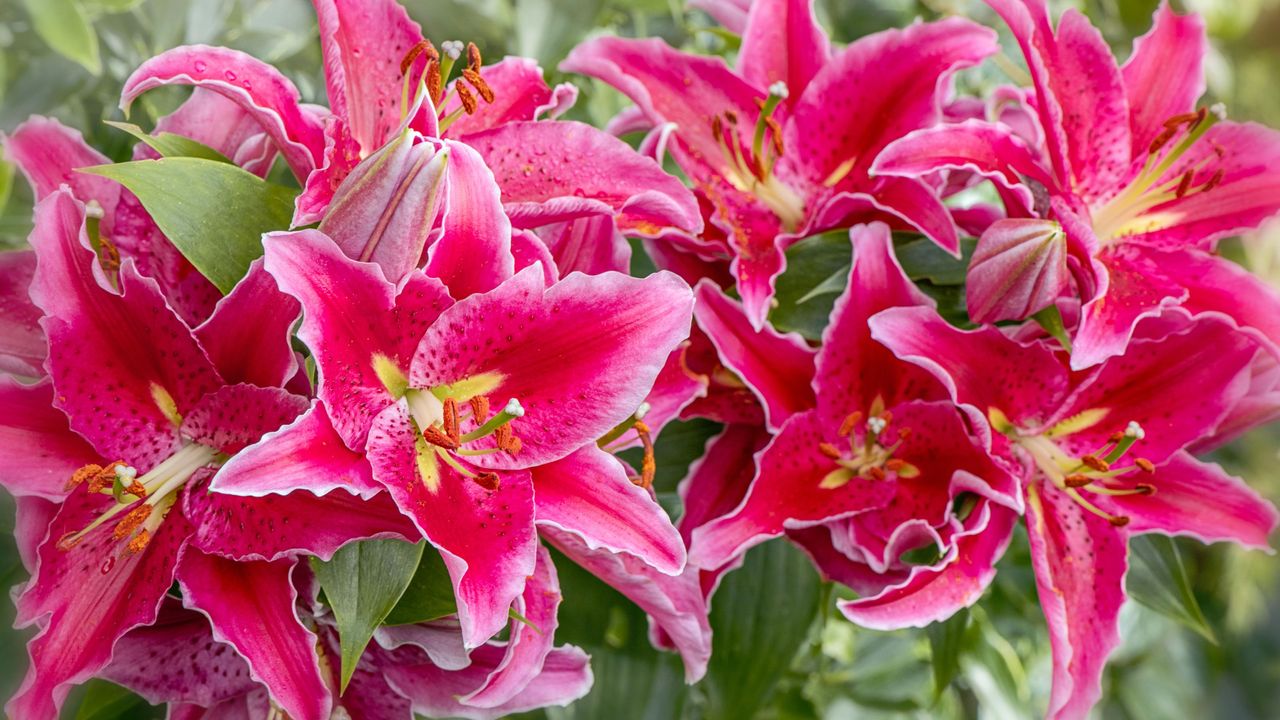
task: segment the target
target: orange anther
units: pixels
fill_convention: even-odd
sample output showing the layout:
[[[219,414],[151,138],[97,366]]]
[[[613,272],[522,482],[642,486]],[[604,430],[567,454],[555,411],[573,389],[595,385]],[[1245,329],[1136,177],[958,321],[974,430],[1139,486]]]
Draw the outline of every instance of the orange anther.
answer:
[[[478,104],[475,98],[465,84],[455,83],[454,88],[465,111],[469,115],[474,114],[478,108]]]
[[[873,479],[877,481],[883,481],[886,477],[886,473],[879,466],[872,466],[866,469],[867,474]]]
[[[66,484],[65,489],[69,490],[98,475],[102,470],[101,466],[94,464],[89,464],[80,468],[73,473]]]
[[[123,519],[117,524],[113,532],[113,537],[117,540],[123,539],[131,534],[143,524],[151,515],[153,509],[150,505],[143,503],[127,513]]]
[[[1130,518],[1126,516],[1113,516],[1107,518],[1109,523],[1114,526],[1119,527],[1127,526],[1130,522]]]
[[[861,411],[855,411],[846,417],[838,430],[838,434],[842,436],[847,436],[851,434],[862,419],[863,415]]]
[[[149,532],[145,529],[143,529],[129,541],[126,547],[127,551],[132,554],[140,553],[149,543],[151,537]]]
[[[456,401],[452,398],[446,398],[443,402],[443,428],[446,435],[456,443],[460,443],[460,433],[458,411]]]
[[[1069,488],[1078,488],[1086,486],[1092,483],[1092,479],[1084,475],[1076,474],[1067,476],[1064,480],[1064,484]]]
[[[412,65],[420,55],[426,54],[429,59],[434,60],[438,60],[440,56],[430,41],[424,39],[415,44],[405,55],[401,61],[400,66],[401,75],[406,74]]]
[[[819,451],[824,455],[832,459],[840,459],[842,456],[838,448],[830,442],[821,442],[818,446]]]
[[[1081,459],[1082,464],[1098,472],[1105,472],[1110,470],[1110,464],[1093,454],[1083,456]]]
[[[473,419],[477,424],[483,423],[490,415],[490,405],[486,396],[476,396],[471,398],[469,402],[472,411]]]
[[[1155,466],[1151,461],[1144,458],[1135,458],[1133,464],[1146,473],[1155,473]]]
[[[1147,483],[1138,483],[1135,489],[1139,495],[1151,495],[1155,494],[1156,490],[1155,486]]]
[[[1183,198],[1190,188],[1194,175],[1194,170],[1188,170],[1182,177],[1175,192],[1175,196],[1178,198]]]
[[[656,459],[650,429],[647,424],[638,419],[634,426],[643,447],[643,455],[641,465],[641,473],[638,484],[646,490],[652,486],[656,473]]]
[[[438,106],[441,102],[443,98],[443,78],[441,74],[441,68],[438,60],[432,60],[428,62],[425,83],[429,94],[433,103]]]
[[[500,485],[500,478],[497,473],[489,471],[480,473],[474,480],[479,486],[489,491],[496,491]]]
[[[462,76],[479,94],[486,103],[491,103],[495,100],[495,95],[493,91],[478,71],[468,68],[462,69]]]
[[[468,61],[468,68],[478,72],[482,65],[482,59],[481,54],[478,48],[472,41],[467,44],[466,50]]]
[[[423,430],[423,436],[426,441],[434,445],[450,450],[457,450],[460,446],[460,442],[451,437],[437,424],[429,427]]]
[[[898,435],[901,440],[905,440],[910,437],[912,433],[912,429],[909,427],[903,427],[898,430]]]
[[[1176,135],[1179,129],[1176,125],[1172,127],[1168,126],[1155,137],[1149,145],[1148,152],[1153,155],[1157,153]]]
[[[1209,180],[1200,189],[1201,192],[1207,192],[1218,186],[1222,181],[1225,175],[1224,170],[1219,168]]]

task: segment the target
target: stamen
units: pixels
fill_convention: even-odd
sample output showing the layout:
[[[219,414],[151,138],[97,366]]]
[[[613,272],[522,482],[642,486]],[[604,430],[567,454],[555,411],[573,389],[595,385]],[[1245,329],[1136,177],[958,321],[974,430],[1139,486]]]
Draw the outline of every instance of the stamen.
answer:
[[[121,540],[128,536],[140,527],[151,516],[153,509],[151,505],[145,502],[140,504],[135,508],[127,513],[123,519],[117,524],[113,532],[114,539]]]
[[[1093,514],[1106,520],[1112,525],[1116,527],[1122,527],[1128,525],[1131,519],[1126,516],[1120,516],[1112,515],[1102,510],[1095,505],[1083,496],[1078,490],[1069,488],[1065,492],[1083,508]]]
[[[1218,186],[1222,181],[1225,174],[1223,169],[1219,168],[1210,179],[1200,188],[1200,192],[1207,192]]]
[[[856,411],[846,416],[840,427],[838,433],[841,436],[850,436],[857,424],[861,421],[863,415],[861,411]]]
[[[437,425],[433,425],[423,429],[422,434],[425,440],[433,445],[449,450],[455,450],[459,448],[460,444],[459,440],[449,436],[444,429]]]
[[[146,548],[151,538],[151,534],[148,530],[144,529],[136,534],[126,545],[127,552],[131,554],[137,554]]]
[[[500,478],[498,474],[489,470],[488,472],[483,472],[474,478],[474,482],[486,490],[491,491],[496,491],[500,485]]]
[[[478,71],[467,68],[462,70],[462,76],[479,94],[487,103],[492,103],[495,99],[495,95],[493,91]]]
[[[438,60],[440,56],[430,41],[424,39],[415,44],[405,55],[402,59],[400,65],[400,71],[402,75],[406,74],[418,57],[425,53],[430,60]]]
[[[1081,458],[1081,463],[1086,466],[1096,471],[1103,472],[1110,470],[1110,465],[1104,460],[1094,455],[1090,454]]]
[[[480,395],[472,397],[469,401],[473,417],[478,423],[483,418],[487,418],[490,413],[490,405],[486,396]]]
[[[469,42],[466,47],[468,62],[468,68],[478,72],[482,65],[482,61],[481,54],[478,48],[473,42]]]
[[[1073,474],[1067,476],[1064,480],[1065,486],[1069,488],[1077,488],[1086,486],[1091,484],[1093,481],[1090,477],[1079,474]]]
[[[873,479],[877,481],[883,481],[887,477],[884,471],[880,467],[872,465],[866,469],[866,473]]]
[[[648,490],[652,486],[656,473],[656,457],[649,427],[641,420],[636,420],[635,429],[642,443],[643,451],[641,466],[641,474],[637,485]]]
[[[70,490],[101,473],[103,468],[95,464],[88,464],[76,470],[71,476],[63,488]]]
[[[460,438],[459,420],[456,400],[452,398],[446,398],[443,402],[443,427],[447,436],[456,443]]]
[[[478,109],[478,103],[465,84],[455,83],[454,88],[467,115],[473,115]]]
[[[442,72],[440,62],[436,60],[432,60],[428,64],[426,71],[426,78],[425,83],[433,104],[438,107],[442,104],[444,94],[443,89],[444,81]]]
[[[1134,458],[1134,465],[1143,471],[1149,474],[1155,472],[1155,465],[1150,460],[1143,458]]]
[[[1175,197],[1180,199],[1180,198],[1184,197],[1190,187],[1193,177],[1194,171],[1188,170],[1181,178],[1175,192]]]
[[[821,442],[818,446],[820,452],[824,455],[832,459],[841,459],[842,455],[836,446],[828,442]]]

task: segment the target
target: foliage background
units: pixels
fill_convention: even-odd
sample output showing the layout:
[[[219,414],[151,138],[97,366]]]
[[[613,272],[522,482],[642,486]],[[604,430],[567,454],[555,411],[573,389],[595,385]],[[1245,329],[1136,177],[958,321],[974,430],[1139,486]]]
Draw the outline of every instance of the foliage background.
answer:
[[[776,541],[752,551],[743,569],[729,576],[713,603],[716,651],[707,681],[686,689],[677,659],[649,648],[643,614],[562,557],[558,562],[565,595],[558,640],[582,645],[592,653],[597,690],[569,708],[545,711],[550,720],[606,718],[740,718],[1037,717],[1048,701],[1048,646],[1023,541],[1015,540],[993,588],[975,610],[928,631],[878,632],[856,629],[834,613],[834,588],[822,584],[797,551]],[[130,139],[100,121],[121,118],[115,106],[122,81],[143,59],[177,44],[210,43],[242,49],[284,69],[310,101],[324,102],[314,17],[307,0],[0,0],[0,130],[9,130],[31,114],[55,115],[116,160],[128,156]],[[1141,720],[1195,717],[1274,718],[1280,695],[1280,559],[1263,554],[1180,542],[1143,545],[1153,562],[1139,564],[1130,577],[1131,590],[1146,583],[1146,606],[1131,602],[1122,618],[1125,642],[1110,666],[1100,717]],[[576,42],[591,34],[657,35],[694,51],[732,55],[735,45],[705,15],[683,9],[682,0],[404,0],[431,40],[473,39],[491,60],[508,53],[537,57],[554,80],[562,80],[554,65]],[[1280,100],[1272,73],[1280,69],[1280,0],[1185,0],[1174,4],[1206,15],[1214,44],[1209,66],[1210,94],[1226,102],[1233,116],[1280,127]],[[843,42],[920,17],[962,14],[996,23],[978,0],[818,0],[819,11],[834,38]],[[1263,428],[1218,453],[1218,459],[1273,499],[1280,500],[1280,431]],[[694,421],[669,428],[660,443],[658,488],[664,504],[677,513],[676,484],[716,427]],[[1132,38],[1145,31],[1157,0],[1081,0],[1054,4],[1084,9],[1124,57]],[[10,166],[0,163],[0,247],[20,247],[30,229],[31,193]],[[96,683],[76,693],[66,715],[79,718],[154,717],[160,712],[108,685]],[[825,278],[842,243],[802,243],[782,286],[798,298]],[[25,633],[8,630],[14,610],[7,599],[0,604],[0,696],[10,697],[25,670]],[[1280,286],[1280,225],[1227,247],[1238,259]],[[584,92],[572,116],[602,126],[626,101],[595,82],[575,78]],[[13,501],[0,492],[0,588],[26,579],[12,542]],[[136,106],[132,120],[146,126],[180,102],[181,92],[148,93]],[[1008,79],[990,64],[963,77],[960,85],[976,91]],[[811,307],[791,306],[796,318],[824,316],[821,299]],[[1174,547],[1182,560],[1168,569]],[[1186,583],[1169,585],[1180,569]],[[1006,38],[1007,55],[1018,57]]]

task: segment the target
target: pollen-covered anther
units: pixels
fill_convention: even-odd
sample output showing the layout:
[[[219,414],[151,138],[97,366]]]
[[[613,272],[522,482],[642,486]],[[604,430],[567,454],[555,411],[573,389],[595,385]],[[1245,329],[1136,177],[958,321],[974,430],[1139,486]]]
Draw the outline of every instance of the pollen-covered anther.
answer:
[[[1110,524],[1116,527],[1123,527],[1128,525],[1131,521],[1128,516],[1111,516],[1107,518]]]
[[[1090,454],[1081,458],[1081,463],[1091,469],[1100,472],[1106,472],[1110,470],[1110,464],[1106,461],[1094,455]]]
[[[478,107],[478,103],[465,84],[455,83],[455,90],[466,114],[471,115],[477,111]]]
[[[446,435],[456,443],[460,441],[460,432],[458,410],[456,401],[452,398],[447,398],[442,402],[443,424],[443,428]]]
[[[635,429],[643,447],[643,454],[641,464],[641,473],[636,484],[643,488],[647,489],[652,486],[656,473],[656,458],[649,425],[638,419],[635,423]]]
[[[100,465],[92,464],[88,464],[76,470],[66,482],[65,489],[70,490],[99,475],[103,469]]]
[[[479,395],[471,398],[469,402],[472,412],[473,418],[478,422],[489,416],[491,411],[488,399],[484,395]]]
[[[438,425],[433,425],[423,429],[423,436],[426,441],[439,447],[450,450],[455,450],[459,448],[461,444],[459,440],[449,436],[445,429]]]
[[[885,462],[885,469],[895,473],[899,473],[907,468],[909,464],[905,461],[897,458],[891,458]]]
[[[478,474],[474,480],[479,486],[489,491],[496,491],[500,485],[500,477],[496,472],[486,471]]]
[[[1154,473],[1156,469],[1154,463],[1145,458],[1135,458],[1133,462],[1134,465],[1144,472],[1149,473]]]
[[[819,451],[825,456],[832,459],[841,459],[842,455],[838,448],[834,444],[827,442],[821,442],[818,446]]]
[[[910,427],[903,427],[898,430],[899,439],[904,441],[910,437],[913,431]]]
[[[113,531],[113,537],[117,540],[121,540],[130,535],[141,526],[151,515],[153,508],[148,503],[143,503],[127,513],[124,517],[115,527]]]
[[[89,479],[88,488],[89,493],[97,493],[102,492],[113,487],[116,480],[123,472],[125,476],[131,479],[137,475],[137,470],[119,460],[102,468],[96,475]]]
[[[143,551],[149,543],[151,538],[151,534],[148,530],[144,529],[136,534],[126,545],[127,552],[131,554],[137,554]]]
[[[486,103],[492,103],[495,99],[495,94],[479,72],[470,68],[466,68],[462,70],[462,76],[477,92]]]
[[[1084,487],[1091,484],[1093,481],[1090,477],[1080,474],[1073,474],[1064,478],[1064,483],[1067,488],[1077,488]]]
[[[148,492],[145,486],[139,481],[135,479],[131,481],[126,488],[128,493],[136,497],[141,498],[147,497]]]
[[[443,98],[443,77],[440,64],[438,60],[433,60],[428,63],[426,75],[425,83],[433,104],[439,105]]]
[[[1156,487],[1148,483],[1138,483],[1135,487],[1136,494],[1145,495],[1152,495],[1156,493]]]
[[[1181,198],[1185,196],[1190,188],[1194,175],[1194,170],[1188,170],[1181,178],[1175,191],[1175,195],[1177,198]]]
[[[846,416],[839,429],[839,435],[844,436],[849,436],[853,431],[857,425],[862,419],[864,413],[856,411]]]
[[[417,59],[421,55],[425,54],[429,60],[439,60],[439,54],[429,40],[424,39],[415,44],[403,57],[400,64],[400,71],[402,75],[406,73]]]
[[[874,480],[879,481],[885,480],[887,476],[883,469],[878,466],[871,466],[866,469],[866,474]]]

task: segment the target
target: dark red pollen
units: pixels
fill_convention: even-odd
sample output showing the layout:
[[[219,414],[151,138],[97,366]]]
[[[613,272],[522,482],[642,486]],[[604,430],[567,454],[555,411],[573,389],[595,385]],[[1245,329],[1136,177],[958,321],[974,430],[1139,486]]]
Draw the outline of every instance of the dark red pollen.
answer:
[[[457,450],[460,446],[460,442],[451,437],[438,425],[433,425],[423,430],[423,436],[426,441],[434,445],[450,450]]]
[[[500,485],[500,476],[495,472],[490,471],[480,473],[474,480],[480,486],[486,490],[491,491],[496,491]]]
[[[1066,477],[1064,480],[1066,487],[1071,488],[1078,488],[1086,486],[1092,483],[1092,480],[1086,476],[1078,474],[1074,474]]]

